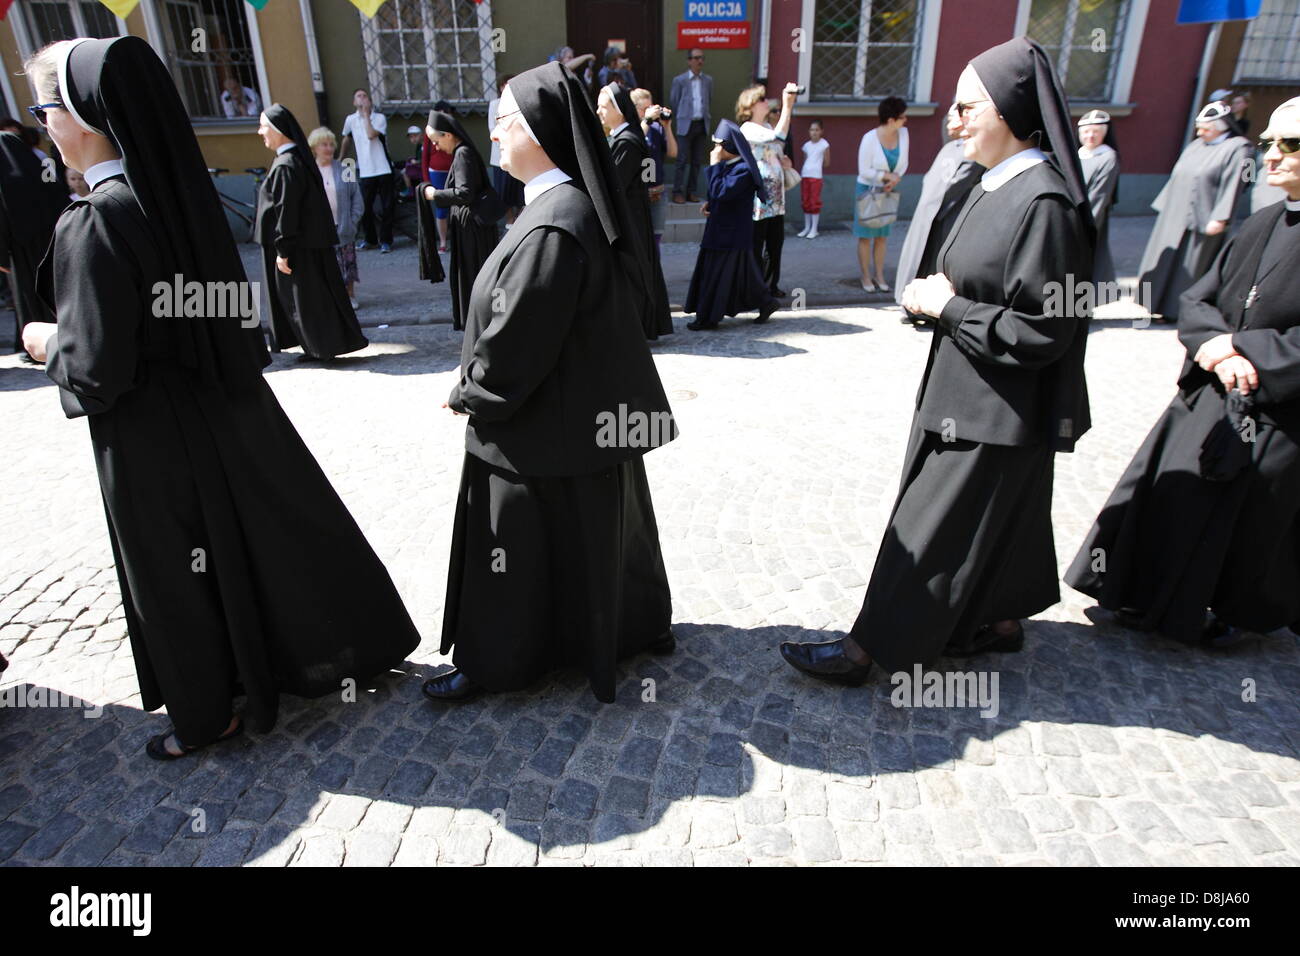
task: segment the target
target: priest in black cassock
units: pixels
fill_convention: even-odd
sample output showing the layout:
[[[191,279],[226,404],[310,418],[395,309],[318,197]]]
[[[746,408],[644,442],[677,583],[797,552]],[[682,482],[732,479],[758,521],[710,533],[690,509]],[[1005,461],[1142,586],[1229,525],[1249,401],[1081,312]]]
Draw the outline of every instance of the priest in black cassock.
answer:
[[[448,113],[435,110],[429,113],[426,132],[435,147],[452,156],[451,166],[443,189],[425,184],[423,191],[426,200],[441,208],[449,206],[448,237],[450,252],[450,285],[454,330],[464,330],[470,294],[479,271],[496,246],[498,239],[498,222],[504,214],[504,208],[491,185],[481,156],[457,118]],[[436,231],[424,231],[425,245],[436,247]]]
[[[271,314],[270,326],[272,349],[277,352],[300,344],[306,356],[324,360],[365,348],[367,344],[350,301],[334,251],[338,238],[321,174],[303,130],[289,109],[274,103],[261,114],[259,132],[266,146],[276,151],[276,157],[260,187],[253,240],[262,247],[264,272]]]
[[[1251,144],[1242,134],[1229,106],[1218,101],[1207,104],[1196,117],[1196,138],[1183,150],[1167,182],[1151,205],[1159,214],[1140,262],[1137,292],[1140,302],[1167,323],[1178,319],[1180,295],[1205,274],[1226,240],[1227,230],[1251,160]]]
[[[716,329],[723,318],[754,309],[759,311],[754,323],[765,324],[779,304],[772,294],[753,253],[753,212],[755,196],[764,197],[766,188],[762,171],[740,127],[730,120],[723,119],[715,130],[707,175],[707,219],[686,299],[685,311],[696,316],[686,326],[693,331]]]
[[[521,690],[561,665],[581,669],[599,701],[614,701],[618,659],[643,651],[672,652],[671,598],[642,457],[677,434],[667,400],[633,304],[649,283],[601,128],[580,81],[556,61],[513,77],[503,91],[493,138],[501,146],[501,167],[524,183],[526,207],[479,273],[470,299],[459,380],[445,404],[456,413],[469,415],[461,484],[453,531],[441,652],[453,652],[454,669],[425,683],[424,693],[436,701],[463,700],[482,692]]]
[[[618,182],[633,223],[633,231],[650,272],[652,296],[638,304],[646,337],[651,340],[673,332],[670,306],[658,246],[655,242],[648,189],[651,183],[646,177],[648,172],[653,179],[653,166],[649,163],[650,155],[640,124],[637,111],[629,91],[619,83],[611,83],[601,89],[597,101],[597,115],[610,134],[609,145]]]
[[[35,284],[38,265],[49,247],[59,215],[68,203],[68,194],[61,181],[46,182],[42,174],[42,164],[29,145],[12,132],[1,132],[0,137],[0,270],[9,273],[15,310],[15,351],[22,351],[22,327],[31,322],[53,322],[53,316],[36,294]]]
[[[1059,600],[1051,515],[1054,454],[1071,449],[1090,424],[1083,365],[1089,318],[1073,307],[1057,308],[1063,288],[1091,280],[1092,224],[1067,103],[1050,59],[1038,43],[1018,37],[974,57],[958,79],[957,98],[966,133],[965,156],[985,167],[938,254],[936,274],[908,283],[903,306],[937,319],[902,473],[900,491],[879,550],[860,615],[846,638],[825,644],[784,643],[780,651],[791,666],[821,679],[857,685],[866,679],[873,659],[891,673],[929,664],[941,656],[1019,650],[1023,641],[1022,620]]]
[[[240,732],[246,719],[260,733],[275,726],[279,694],[330,695],[400,664],[420,639],[387,573],[261,376],[269,359],[233,236],[169,71],[146,41],[134,36],[56,42],[30,59],[25,68],[41,101],[61,103],[41,115],[67,164],[83,171],[91,192],[65,210],[38,275],[38,291],[57,316],[57,325],[32,323],[23,342],[34,358],[45,361],[67,417],[87,419],[143,705],[148,711],[166,706],[174,729],[148,741],[148,755],[166,761]],[[174,309],[172,285],[176,280],[206,291],[200,315]],[[234,715],[233,699],[245,695],[242,718]]]
[[[1281,104],[1261,137],[1268,183],[1285,191],[1286,201],[1266,207],[1248,218],[1205,276],[1184,294],[1178,332],[1187,354],[1177,394],[1130,463],[1068,571],[1065,581],[1115,612],[1119,623],[1190,642],[1205,640],[1217,647],[1237,642],[1248,632],[1267,632],[1287,625],[1300,634],[1300,268],[1300,97]]]

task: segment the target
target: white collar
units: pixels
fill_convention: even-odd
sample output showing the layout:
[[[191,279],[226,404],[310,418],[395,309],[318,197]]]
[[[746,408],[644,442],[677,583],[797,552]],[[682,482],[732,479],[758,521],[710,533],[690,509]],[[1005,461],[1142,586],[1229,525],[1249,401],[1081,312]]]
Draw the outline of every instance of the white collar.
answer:
[[[1079,147],[1079,154],[1081,158],[1090,158],[1104,155],[1113,151],[1112,147],[1104,143],[1100,143],[1095,149],[1090,150],[1086,147],[1082,146]]]
[[[1230,134],[1228,131],[1224,131],[1212,140],[1211,140],[1205,145],[1210,146],[1216,145],[1226,140]]]
[[[1296,200],[1286,198],[1284,201],[1286,210],[1292,212],[1300,212],[1300,199]]]
[[[1022,172],[1046,160],[1045,154],[1037,148],[1030,147],[1003,160],[985,172],[981,179],[981,185],[986,192],[994,191]]]
[[[292,141],[290,141],[278,147],[276,151],[277,155],[282,154],[288,150],[293,148],[296,144]]]
[[[557,167],[552,167],[529,180],[524,186],[525,205],[530,204],[545,192],[552,187],[571,180],[572,178]]]
[[[95,164],[83,172],[83,177],[92,191],[101,182],[110,177],[124,173],[122,159],[114,159]]]
[[[626,121],[621,124],[610,131],[609,135],[611,138],[619,133],[622,129],[626,128],[630,123]]]

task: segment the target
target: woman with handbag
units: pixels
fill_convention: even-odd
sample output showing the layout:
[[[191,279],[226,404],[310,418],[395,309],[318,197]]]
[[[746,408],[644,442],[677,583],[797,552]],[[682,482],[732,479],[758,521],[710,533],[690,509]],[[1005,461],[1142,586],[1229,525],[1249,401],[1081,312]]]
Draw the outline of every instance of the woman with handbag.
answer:
[[[502,204],[488,181],[485,163],[457,118],[447,113],[435,110],[429,113],[426,133],[438,149],[452,156],[452,162],[444,188],[424,186],[424,196],[436,206],[451,208],[449,231],[450,257],[450,283],[454,329],[463,331],[470,292],[480,269],[498,243],[497,221],[502,215],[492,215]]]
[[[858,152],[858,173],[855,200],[855,218],[854,233],[858,238],[858,254],[863,291],[891,292],[884,276],[886,246],[891,227],[897,216],[900,195],[894,190],[907,170],[909,159],[909,135],[905,128],[907,103],[899,97],[891,96],[881,101],[878,110],[881,125],[863,135]],[[871,279],[873,257],[875,280]]]
[[[326,195],[334,220],[338,241],[334,249],[351,305],[354,310],[358,307],[355,295],[355,285],[359,280],[355,243],[362,214],[362,200],[360,188],[354,177],[344,176],[344,167],[335,157],[337,143],[333,132],[326,127],[320,127],[309,133],[308,142],[321,173]]]
[[[783,91],[781,112],[774,126],[769,120],[771,109],[764,86],[758,85],[742,91],[737,100],[736,119],[763,173],[765,192],[755,199],[753,244],[754,254],[772,296],[783,297],[787,294],[779,289],[779,284],[785,227],[785,191],[798,185],[798,176],[784,150],[793,112],[794,101],[799,89],[796,83],[787,83]]]

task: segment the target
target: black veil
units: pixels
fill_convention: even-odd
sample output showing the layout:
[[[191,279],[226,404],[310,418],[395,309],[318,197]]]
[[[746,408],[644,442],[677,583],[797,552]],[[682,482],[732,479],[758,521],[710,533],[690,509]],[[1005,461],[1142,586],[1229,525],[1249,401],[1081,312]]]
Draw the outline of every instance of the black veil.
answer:
[[[766,187],[761,169],[753,154],[751,146],[740,128],[734,121],[723,118],[719,123],[712,136],[713,141],[722,145],[728,152],[741,157],[757,187],[757,192],[761,200],[767,197]]]
[[[121,154],[125,176],[153,234],[167,274],[181,274],[184,281],[244,283],[247,279],[230,227],[192,129],[191,122],[167,68],[145,40],[134,35],[111,38],[76,40],[58,72],[61,100],[82,123],[106,136]],[[260,327],[245,327],[240,316],[224,317],[169,318],[166,323],[180,363],[195,370],[204,378],[233,384],[257,376],[270,360]]]
[[[428,118],[428,126],[439,132],[450,133],[456,136],[459,141],[468,151],[477,169],[480,182],[485,185],[491,185],[483,159],[469,135],[457,117],[452,114],[435,109],[430,111]]]

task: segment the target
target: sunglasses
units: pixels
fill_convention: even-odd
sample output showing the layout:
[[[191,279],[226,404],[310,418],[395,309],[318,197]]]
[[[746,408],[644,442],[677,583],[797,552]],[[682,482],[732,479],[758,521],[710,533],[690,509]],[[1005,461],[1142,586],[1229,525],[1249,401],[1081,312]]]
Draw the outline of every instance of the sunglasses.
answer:
[[[64,109],[64,104],[57,102],[51,103],[41,104],[34,106],[27,107],[28,111],[35,119],[41,127],[47,128],[48,126],[46,110],[56,108]]]
[[[1257,146],[1266,153],[1271,147],[1276,146],[1281,153],[1286,154],[1293,154],[1300,150],[1300,137],[1293,138],[1260,139]]]

